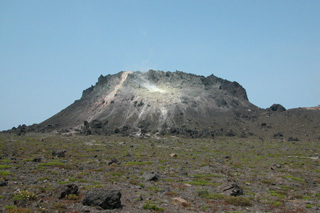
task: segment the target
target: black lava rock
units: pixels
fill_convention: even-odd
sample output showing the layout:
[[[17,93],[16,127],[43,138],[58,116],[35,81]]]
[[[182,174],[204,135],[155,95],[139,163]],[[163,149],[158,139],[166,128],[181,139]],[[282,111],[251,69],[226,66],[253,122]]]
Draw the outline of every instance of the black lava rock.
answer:
[[[78,193],[78,186],[74,184],[66,184],[68,185],[59,186],[55,191],[56,194],[59,199],[63,199],[64,198],[68,195],[70,194],[74,194],[77,195]]]
[[[83,205],[94,206],[98,206],[104,209],[112,209],[121,208],[121,195],[120,191],[116,190],[110,190],[112,191],[101,189],[96,189],[86,193],[82,201]]]

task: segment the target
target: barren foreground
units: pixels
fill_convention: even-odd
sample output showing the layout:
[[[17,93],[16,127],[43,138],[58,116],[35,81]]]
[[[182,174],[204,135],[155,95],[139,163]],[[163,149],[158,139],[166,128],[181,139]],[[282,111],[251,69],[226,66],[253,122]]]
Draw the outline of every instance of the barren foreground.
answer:
[[[173,137],[155,138],[142,138],[111,136],[65,136],[54,134],[41,134],[29,133],[23,136],[2,133],[0,137],[0,209],[5,212],[144,212],[154,211],[165,212],[314,212],[320,210],[320,165],[319,161],[320,145],[319,141],[296,141],[264,140],[256,138],[239,138],[231,137],[211,139],[190,139]],[[99,207],[99,202],[93,200],[96,195],[106,192],[112,201]]]

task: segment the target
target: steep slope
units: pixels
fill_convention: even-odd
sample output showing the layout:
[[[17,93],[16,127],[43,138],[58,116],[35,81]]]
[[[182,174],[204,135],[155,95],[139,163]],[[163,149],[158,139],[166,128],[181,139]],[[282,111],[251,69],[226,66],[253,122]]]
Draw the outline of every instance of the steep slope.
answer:
[[[254,110],[258,110],[258,108],[249,102],[244,88],[236,82],[232,82],[213,76],[213,75],[206,77],[180,72],[167,72],[150,70],[146,73],[138,72],[121,72],[114,75],[100,76],[96,85],[91,87],[84,91],[80,100],[76,101],[71,105],[56,115],[40,124],[40,127],[45,128],[49,127],[53,129],[80,128],[88,134],[107,134],[120,131],[125,132],[135,132],[139,133],[152,132],[172,133],[197,130],[203,131],[210,132],[214,123],[220,123],[232,118],[235,112],[241,112],[243,113]]]

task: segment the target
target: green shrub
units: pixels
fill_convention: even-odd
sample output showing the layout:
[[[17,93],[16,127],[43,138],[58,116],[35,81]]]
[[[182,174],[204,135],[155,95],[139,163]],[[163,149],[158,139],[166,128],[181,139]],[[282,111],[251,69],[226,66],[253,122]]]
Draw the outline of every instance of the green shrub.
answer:
[[[302,199],[305,200],[312,200],[312,197],[310,196],[302,196]]]
[[[224,199],[226,203],[236,206],[250,206],[252,205],[251,201],[247,198],[243,197],[237,197],[229,196]]]
[[[143,205],[143,209],[157,211],[164,211],[164,209],[156,206],[156,204],[150,201],[147,201],[147,203]]]
[[[271,205],[275,207],[278,207],[282,205],[283,204],[279,201],[275,201],[271,202]]]
[[[7,163],[11,162],[10,161],[10,159],[1,159],[0,162]]]
[[[11,172],[7,171],[0,171],[0,175],[1,177],[5,177],[12,174]]]
[[[198,191],[198,196],[202,198],[217,200],[220,200],[224,199],[225,196],[223,194],[217,193],[210,193],[206,190],[202,190]]]
[[[123,176],[123,173],[121,172],[113,172],[112,171],[111,176],[115,177],[119,177]]]
[[[80,197],[78,195],[72,194],[68,194],[68,196],[67,194],[65,198],[68,200],[78,200]]]
[[[269,193],[273,196],[282,198],[286,198],[284,197],[286,196],[284,192],[276,191],[269,191]]]
[[[34,193],[27,191],[23,190],[18,192],[14,195],[13,199],[16,200],[36,200],[37,198],[37,197]]]
[[[69,177],[69,181],[76,182],[81,182],[83,183],[88,182],[84,179],[79,178]]]
[[[307,208],[311,208],[315,206],[311,204],[310,204],[305,204],[306,209]]]
[[[5,165],[0,165],[0,169],[2,170],[3,169],[7,169],[11,168],[11,166]]]
[[[155,186],[150,186],[152,187],[148,187],[148,191],[160,192],[163,190]]]
[[[15,205],[11,205],[9,206],[4,206],[5,209],[8,210],[16,208],[16,206]]]
[[[300,182],[304,182],[305,180],[301,178],[296,177],[289,175],[283,177],[296,181]]]

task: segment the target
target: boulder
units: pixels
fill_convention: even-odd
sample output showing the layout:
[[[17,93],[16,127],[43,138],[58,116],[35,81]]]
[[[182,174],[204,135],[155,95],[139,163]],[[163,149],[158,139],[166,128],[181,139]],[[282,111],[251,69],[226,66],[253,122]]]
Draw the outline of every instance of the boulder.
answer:
[[[118,159],[114,158],[112,159],[110,159],[112,160],[108,162],[108,165],[111,165],[115,163],[116,164],[120,165],[121,163]]]
[[[8,185],[8,181],[4,180],[5,181],[0,180],[0,186],[7,186]]]
[[[54,156],[61,157],[65,157],[66,150],[55,150],[53,151],[52,152],[52,156],[53,156],[56,157]]]
[[[285,136],[280,132],[276,133],[273,135],[274,140],[275,139],[281,139]]]
[[[285,107],[281,106],[283,105],[277,104],[273,104],[272,107],[271,105],[269,109],[272,111],[274,111],[281,112],[286,111]]]
[[[41,162],[42,158],[40,157],[36,157],[31,161],[36,162]]]
[[[296,137],[295,138],[293,137],[289,137],[288,140],[290,142],[296,142],[300,140]]]
[[[67,185],[59,186],[59,187],[55,189],[55,193],[58,198],[58,199],[62,199],[66,197],[66,196],[70,194],[74,194],[77,195],[78,193],[78,189],[79,189],[77,185],[73,184],[65,184]]]
[[[81,134],[87,135],[91,135],[91,132],[90,127],[88,121],[84,121],[84,127],[83,125],[81,132],[83,133]]]
[[[243,189],[236,184],[233,184],[229,187],[228,187],[225,189],[223,191],[228,193],[229,195],[234,196],[238,196],[243,195]]]
[[[172,154],[171,152],[170,157],[177,157],[177,154],[173,153]]]
[[[175,198],[172,198],[174,204],[179,205],[181,205],[185,207],[190,205],[188,201],[182,198],[178,197],[173,197]]]
[[[92,128],[99,129],[103,127],[101,126],[103,126],[101,121],[99,120],[94,120],[90,123],[90,127]]]
[[[160,177],[158,174],[154,174],[153,172],[151,173],[144,173],[143,176],[145,180],[150,181],[157,181],[161,178]]]
[[[103,209],[112,209],[121,208],[121,195],[120,191],[116,190],[111,190],[111,191],[103,189],[96,189],[86,193],[82,201],[83,205],[94,206],[98,206],[102,208]]]

